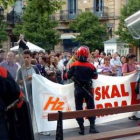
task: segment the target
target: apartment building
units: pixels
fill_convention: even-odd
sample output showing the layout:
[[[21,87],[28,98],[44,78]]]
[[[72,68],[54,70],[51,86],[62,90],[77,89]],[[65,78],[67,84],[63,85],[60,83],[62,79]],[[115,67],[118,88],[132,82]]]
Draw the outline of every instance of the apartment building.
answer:
[[[8,36],[7,41],[3,42],[2,47],[3,45],[3,49],[7,52],[11,49],[10,48],[16,45],[17,40],[16,36],[13,35],[12,31],[14,27],[14,26],[16,23],[20,23],[22,22],[21,20],[21,16],[23,12],[26,5],[26,0],[17,0],[14,6],[10,7],[12,6],[8,6],[8,7],[4,12],[5,19],[7,20],[8,26],[7,30]]]
[[[56,51],[63,50],[71,50],[73,47],[78,45],[78,43],[74,43],[72,42],[72,38],[74,38],[79,34],[73,32],[69,30],[69,23],[74,21],[78,14],[79,14],[86,11],[90,11],[94,14],[98,16],[101,22],[106,23],[107,23],[108,27],[107,31],[108,30],[110,34],[110,38],[115,37],[114,32],[117,30],[118,26],[120,13],[120,9],[127,3],[127,0],[64,0],[65,2],[65,6],[64,4],[61,11],[57,12],[52,16],[52,20],[57,20],[59,21],[59,25],[57,28],[58,31],[61,32],[62,36],[61,34],[62,43],[54,47]]]
[[[79,14],[86,11],[90,11],[94,14],[98,16],[101,22],[106,23],[107,23],[108,27],[108,30],[110,34],[110,38],[115,36],[114,33],[117,30],[119,21],[120,11],[120,10],[123,6],[129,0],[62,0],[65,1],[65,5],[63,5],[61,10],[53,14],[51,17],[52,20],[57,20],[59,23],[57,29],[61,34],[61,43],[55,46],[55,51],[59,52],[64,50],[71,51],[71,50],[73,47],[78,46],[78,42],[73,42],[72,39],[77,37],[75,36],[79,35],[79,33],[75,33],[69,30],[69,23],[74,21],[78,14]],[[16,40],[15,36],[12,33],[12,29],[14,26],[14,25],[16,22],[20,22],[20,15],[22,14],[24,6],[26,5],[25,0],[17,0],[17,1],[14,7],[8,9],[7,13],[7,19],[10,26],[9,27],[8,32],[9,36],[8,41],[3,43],[4,48],[7,50],[12,46],[14,46],[14,43]]]

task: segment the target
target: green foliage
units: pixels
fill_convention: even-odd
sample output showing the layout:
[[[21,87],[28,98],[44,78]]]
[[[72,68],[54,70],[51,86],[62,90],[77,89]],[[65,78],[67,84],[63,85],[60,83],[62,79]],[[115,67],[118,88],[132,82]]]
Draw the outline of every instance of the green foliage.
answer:
[[[53,7],[52,2],[51,5],[49,7],[51,8],[51,12],[50,9],[47,11],[45,11],[45,0],[32,0],[34,1],[28,1],[28,3],[26,8],[22,17],[23,23],[21,24],[17,24],[14,29],[14,34],[18,36],[19,36],[20,33],[24,34],[27,39],[32,42],[44,48],[45,49],[49,49],[54,47],[60,40],[60,36],[54,28],[57,27],[58,23],[55,21],[51,21],[50,17],[50,13],[52,13],[53,8],[50,7]],[[39,3],[42,8],[42,11],[36,8],[39,8],[38,5]],[[42,4],[40,3],[41,1],[42,3]],[[42,2],[44,1],[44,3]],[[59,10],[59,7],[58,8]]]
[[[0,0],[0,6],[4,6],[4,8],[7,8],[8,5],[13,5],[14,4],[16,0]]]
[[[77,16],[76,20],[70,24],[70,29],[71,29],[81,34],[75,39],[75,41],[79,41],[81,45],[87,45],[91,50],[96,49],[102,49],[103,47],[103,41],[107,40],[106,39],[106,29],[107,27],[101,24],[100,23],[98,17],[96,16],[91,12],[84,12]]]
[[[46,10],[50,16],[52,13],[53,15],[54,11],[60,10],[63,4],[65,4],[65,2],[61,0],[31,0],[29,1],[33,1],[34,5],[34,6],[37,10],[39,13],[46,13]]]
[[[5,18],[2,16],[0,16],[0,48],[2,48],[2,44],[4,40],[5,41],[7,38],[7,32],[6,31],[7,27],[7,23],[3,20]]]
[[[140,0],[129,0],[127,4],[121,9],[121,15],[119,24],[118,29],[116,32],[117,35],[119,35],[119,40],[125,43],[132,44],[135,46],[139,46],[139,40],[137,40],[133,39],[133,38],[128,30],[128,28],[127,28],[124,20],[128,17],[133,14],[139,10],[140,10]]]

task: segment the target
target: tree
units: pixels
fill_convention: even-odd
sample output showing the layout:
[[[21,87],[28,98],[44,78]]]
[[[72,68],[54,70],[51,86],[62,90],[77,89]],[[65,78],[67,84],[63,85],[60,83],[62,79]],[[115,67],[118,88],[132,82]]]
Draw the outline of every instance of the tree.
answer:
[[[14,29],[13,31],[15,35],[19,36],[20,33],[23,33],[28,40],[44,48],[45,49],[51,49],[60,41],[60,37],[59,33],[54,29],[56,28],[58,24],[56,21],[52,21],[50,18],[51,14],[55,11],[53,10],[57,10],[62,6],[60,1],[59,5],[60,4],[59,6],[55,5],[57,0],[48,0],[53,2],[48,3],[44,0],[31,0],[33,1],[28,1],[27,6],[22,17],[23,24],[17,24]],[[49,7],[49,9],[46,8]]]
[[[0,6],[4,6],[4,8],[7,8],[8,5],[13,5],[16,0],[0,0]]]
[[[136,12],[140,9],[140,0],[129,0],[128,2],[121,10],[120,22],[119,23],[118,30],[116,31],[116,35],[119,35],[119,40],[130,45],[131,47],[131,45],[135,46],[139,46],[140,44],[139,45],[139,40],[137,40],[133,39],[133,38],[128,30],[128,28],[127,28],[124,20],[128,17]]]
[[[70,25],[70,29],[76,31],[77,33],[81,33],[80,34],[76,39],[73,40],[80,42],[81,45],[87,45],[90,49],[94,50],[92,49],[102,49],[103,47],[103,41],[106,40],[107,30],[106,32],[107,27],[101,24],[100,23],[98,17],[96,16],[91,12],[85,12],[77,16],[76,20],[74,21],[76,22],[71,22]]]
[[[7,21],[6,23],[5,18],[3,14],[2,16],[0,12],[0,48],[2,48],[2,43],[6,40],[8,35],[6,30],[8,26],[7,25]],[[15,4],[13,3],[17,0],[0,0],[0,8],[4,7],[6,9],[8,5],[10,5]]]

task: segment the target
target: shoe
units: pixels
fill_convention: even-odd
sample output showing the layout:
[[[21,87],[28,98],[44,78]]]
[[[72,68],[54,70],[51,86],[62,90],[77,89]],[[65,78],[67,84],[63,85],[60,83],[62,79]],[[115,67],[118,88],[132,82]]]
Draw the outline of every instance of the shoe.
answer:
[[[82,125],[84,124],[80,125],[80,129],[79,133],[80,135],[84,135],[84,125]]]
[[[134,121],[140,120],[140,118],[137,118],[136,116],[132,116],[127,119],[132,120],[136,120]]]
[[[99,133],[98,129],[97,131],[94,124],[93,125],[91,124],[90,126],[89,133]]]
[[[39,134],[41,135],[50,136],[50,132],[40,132]]]

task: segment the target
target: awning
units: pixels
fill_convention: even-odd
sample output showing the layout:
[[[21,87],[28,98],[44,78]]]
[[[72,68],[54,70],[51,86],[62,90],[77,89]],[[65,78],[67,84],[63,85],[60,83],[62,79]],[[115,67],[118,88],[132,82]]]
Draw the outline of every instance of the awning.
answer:
[[[60,38],[60,39],[64,40],[62,39],[72,39],[77,38],[72,34],[62,34]]]

